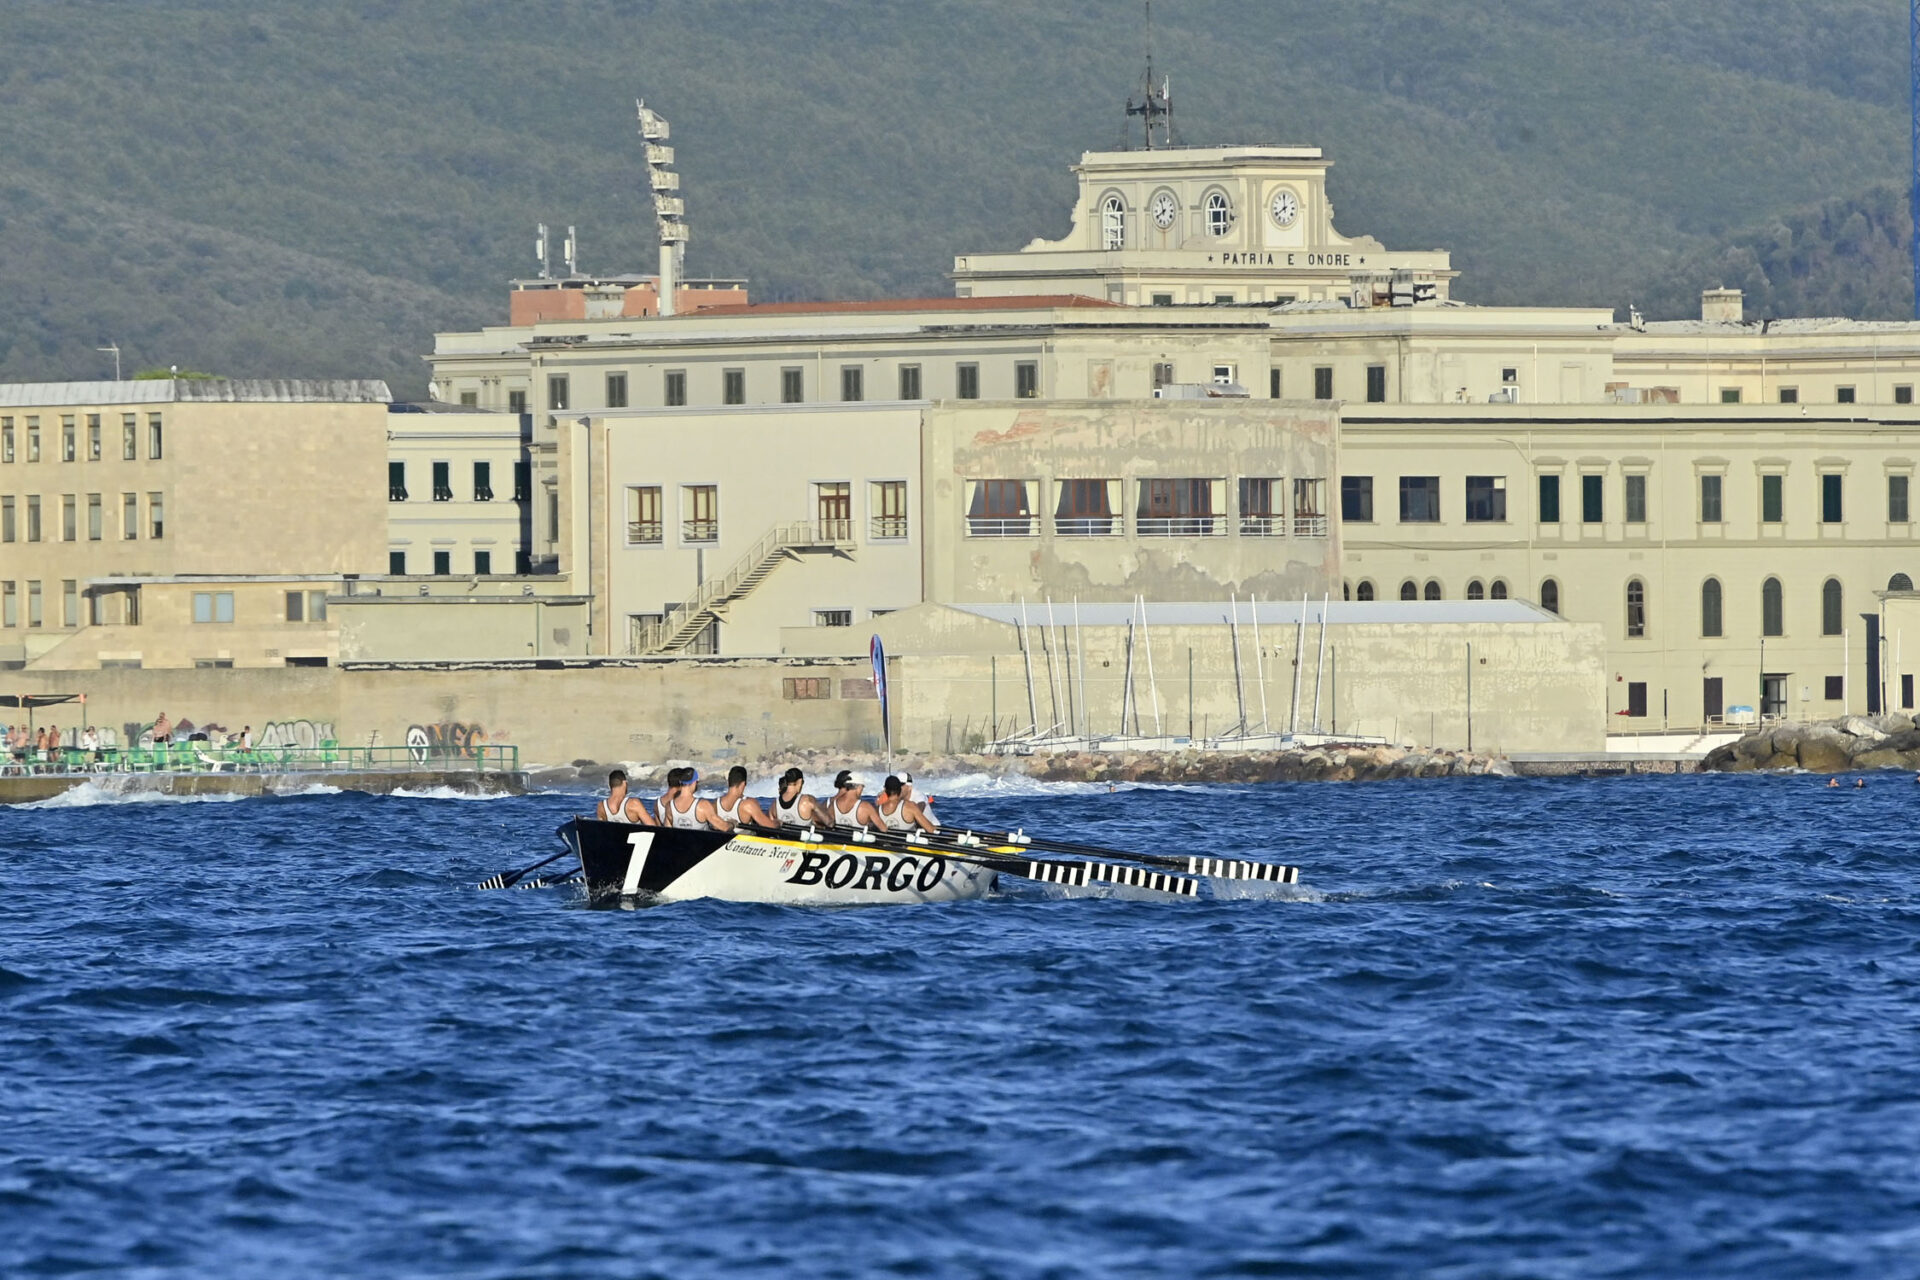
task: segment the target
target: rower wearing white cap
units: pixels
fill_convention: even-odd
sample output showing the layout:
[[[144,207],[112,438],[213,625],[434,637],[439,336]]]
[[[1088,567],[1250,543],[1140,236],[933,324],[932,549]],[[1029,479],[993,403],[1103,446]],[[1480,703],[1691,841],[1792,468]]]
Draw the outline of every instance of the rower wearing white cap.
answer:
[[[910,800],[911,775],[889,775],[884,782],[881,795],[873,806],[884,829],[895,832],[905,832],[917,829],[933,832],[939,829],[921,805],[916,804]]]
[[[888,830],[887,826],[872,803],[863,798],[863,785],[861,779],[850,770],[842,770],[836,776],[834,793],[826,805],[829,820],[833,825],[849,827],[870,827],[877,830]]]

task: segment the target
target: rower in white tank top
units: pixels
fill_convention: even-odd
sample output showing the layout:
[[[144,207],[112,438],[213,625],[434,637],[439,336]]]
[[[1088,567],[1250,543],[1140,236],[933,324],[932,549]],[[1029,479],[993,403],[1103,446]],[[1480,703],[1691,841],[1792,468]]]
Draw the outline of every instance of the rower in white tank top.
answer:
[[[672,828],[686,830],[706,830],[708,825],[697,817],[699,800],[689,788],[686,794],[690,803],[684,810],[675,806],[669,798],[666,804],[666,809]]]

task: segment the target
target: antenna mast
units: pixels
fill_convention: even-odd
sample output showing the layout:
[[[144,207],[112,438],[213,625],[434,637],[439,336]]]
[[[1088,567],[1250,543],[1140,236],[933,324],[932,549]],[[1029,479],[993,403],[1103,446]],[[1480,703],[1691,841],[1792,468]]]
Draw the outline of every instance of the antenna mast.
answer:
[[[539,265],[539,279],[546,279],[550,277],[549,264],[548,229],[547,225],[543,222],[537,224],[536,251],[536,260]]]
[[[1126,106],[1126,140],[1131,143],[1131,118],[1137,115],[1142,118],[1145,150],[1156,150],[1156,130],[1159,135],[1161,147],[1173,147],[1173,127],[1169,77],[1163,77],[1156,86],[1153,65],[1153,47],[1151,17],[1151,0],[1145,0],[1146,60],[1142,100],[1137,104],[1130,94]]]
[[[684,271],[685,248],[691,231],[684,219],[684,200],[680,195],[680,175],[671,168],[675,159],[674,147],[667,145],[671,130],[665,118],[645,107],[643,101],[635,100],[656,213],[660,258],[658,290],[660,316],[674,315],[678,283]]]

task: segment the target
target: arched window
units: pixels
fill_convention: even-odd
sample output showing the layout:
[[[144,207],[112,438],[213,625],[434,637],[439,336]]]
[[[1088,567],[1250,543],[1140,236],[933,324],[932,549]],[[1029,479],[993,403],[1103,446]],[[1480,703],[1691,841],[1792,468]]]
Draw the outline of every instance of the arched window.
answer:
[[[1438,601],[1443,598],[1441,587],[1437,580],[1430,580],[1425,584],[1424,597],[1427,601]]]
[[[1208,194],[1205,201],[1206,216],[1209,233],[1215,236],[1225,235],[1230,229],[1232,220],[1230,206],[1225,195],[1217,191]]]
[[[1106,250],[1117,250],[1125,247],[1125,206],[1120,196],[1110,194],[1102,204],[1102,223],[1103,245]]]
[[[1494,600],[1505,600],[1509,598],[1509,591],[1508,584],[1502,579],[1495,579],[1491,585],[1489,593],[1489,597]]]
[[[1723,595],[1721,583],[1716,578],[1709,578],[1703,584],[1701,590],[1701,636],[1706,637],[1720,637],[1724,635],[1723,620]]]
[[[1418,585],[1412,580],[1407,580],[1402,583],[1400,590],[1400,600],[1405,601],[1414,601],[1419,599]]]
[[[1374,584],[1369,580],[1362,580],[1358,585],[1356,594],[1359,601],[1372,601],[1376,598]]]
[[[1626,633],[1629,638],[1643,638],[1646,633],[1646,607],[1644,582],[1637,578],[1630,579],[1626,587]]]
[[[1762,635],[1769,637],[1778,637],[1784,635],[1784,615],[1782,587],[1778,579],[1770,577],[1763,583],[1762,600]]]
[[[1539,602],[1542,608],[1549,612],[1557,614],[1561,613],[1560,590],[1559,585],[1555,579],[1549,578],[1542,582],[1540,590]]]
[[[1472,579],[1468,584],[1466,590],[1466,599],[1473,601],[1483,600],[1485,594],[1483,583],[1478,579]]]
[[[1844,606],[1842,585],[1837,578],[1828,578],[1822,586],[1822,635],[1827,636],[1841,635],[1844,627]]]
[[[1353,597],[1352,583],[1343,580],[1343,601],[1351,601]]]
[[[1906,573],[1895,573],[1889,581],[1887,591],[1913,591],[1913,584],[1911,578]]]

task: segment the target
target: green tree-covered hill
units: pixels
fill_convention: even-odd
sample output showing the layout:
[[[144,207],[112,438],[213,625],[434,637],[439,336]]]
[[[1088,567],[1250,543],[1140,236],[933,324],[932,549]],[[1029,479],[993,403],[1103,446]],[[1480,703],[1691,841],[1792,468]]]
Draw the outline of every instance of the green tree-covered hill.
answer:
[[[950,256],[1063,232],[1077,153],[1119,141],[1121,101],[1136,79],[1146,38],[1136,0],[378,0],[17,0],[0,11],[0,341],[0,378],[101,377],[111,366],[93,348],[118,340],[128,366],[177,364],[238,375],[381,376],[418,395],[431,332],[504,318],[504,280],[530,271],[533,224],[578,225],[587,270],[648,269],[654,249],[632,105],[642,95],[671,118],[694,229],[692,271],[747,276],[762,299],[946,292]],[[1906,6],[1898,0],[1368,0],[1159,0],[1154,15],[1155,60],[1171,77],[1184,141],[1313,141],[1331,150],[1340,226],[1404,248],[1450,247],[1472,301],[1643,306],[1651,314],[1691,314],[1699,283],[1768,281],[1763,305],[1905,315],[1910,306],[1897,197],[1906,161]]]

